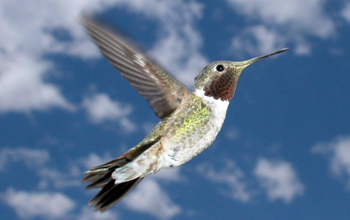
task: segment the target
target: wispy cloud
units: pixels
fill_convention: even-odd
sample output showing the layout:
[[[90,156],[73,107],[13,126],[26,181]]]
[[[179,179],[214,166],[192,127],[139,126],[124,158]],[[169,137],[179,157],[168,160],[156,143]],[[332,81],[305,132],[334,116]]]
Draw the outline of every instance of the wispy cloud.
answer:
[[[93,209],[89,207],[84,207],[83,209],[82,207],[81,213],[77,216],[77,220],[115,220],[119,219],[118,214],[112,211],[114,210],[110,210],[107,212],[102,213],[93,211]]]
[[[180,167],[176,167],[178,168],[166,169],[160,171],[154,175],[151,176],[154,178],[160,180],[164,180],[173,182],[180,181],[185,179],[186,178],[182,176],[180,172]]]
[[[85,169],[91,169],[91,168],[107,162],[108,161],[112,159],[112,157],[111,155],[106,153],[102,156],[97,155],[99,154],[93,153],[91,153],[85,158],[80,159],[81,164],[83,165]]]
[[[123,202],[126,206],[129,209],[149,214],[157,218],[166,220],[170,219],[181,212],[181,207],[172,201],[167,194],[153,178],[148,178],[143,180],[140,184],[131,194],[124,198]]]
[[[84,98],[82,105],[86,110],[88,114],[90,121],[94,123],[100,123],[106,121],[115,121],[119,123],[123,127],[125,131],[130,132],[135,130],[136,126],[129,120],[127,116],[129,116],[132,112],[132,107],[126,104],[122,104],[115,100],[113,100],[106,94],[95,94],[91,96]]]
[[[227,161],[225,165],[222,169],[215,169],[211,166],[207,164],[203,164],[197,167],[198,172],[210,180],[217,183],[224,184],[226,188],[225,190],[225,195],[229,195],[233,198],[239,201],[243,202],[247,202],[252,198],[252,193],[247,190],[248,186],[246,177],[242,170],[236,166],[236,164],[232,161]]]
[[[64,171],[50,166],[50,159],[52,159],[50,154],[47,150],[41,149],[33,149],[23,147],[19,148],[4,148],[0,150],[0,171],[6,172],[8,167],[10,167],[11,163],[19,163],[23,165],[30,170],[35,172],[35,174],[39,176],[39,181],[38,186],[42,189],[47,189],[51,188],[58,189],[70,187],[75,187],[80,185],[81,171],[80,167],[76,165],[68,164],[64,169]]]
[[[254,170],[254,174],[258,179],[260,183],[262,188],[266,191],[268,198],[272,201],[279,199],[284,200],[287,204],[293,200],[298,196],[303,196],[305,188],[297,176],[295,171],[290,163],[285,161],[277,161],[269,160],[265,158],[260,158]]]
[[[203,14],[203,5],[195,1],[188,1],[180,0],[176,1],[140,0],[126,0],[117,2],[119,6],[125,6],[130,10],[144,15],[148,18],[157,21],[159,25],[158,36],[154,45],[149,54],[153,57],[164,67],[173,73],[173,75],[188,86],[192,86],[194,78],[208,62],[207,60],[200,52],[202,44],[202,37],[195,26],[195,22],[201,18]],[[181,16],[177,13],[181,10]]]
[[[350,136],[340,136],[335,138],[329,142],[318,143],[313,146],[311,152],[317,154],[321,154],[325,156],[329,160],[329,164],[330,170],[334,176],[338,177],[339,179],[343,179],[347,184],[350,190]]]
[[[265,54],[272,51],[285,47],[286,39],[274,30],[263,25],[256,25],[248,27],[239,34],[232,39],[232,46],[235,52],[236,51],[246,52],[253,55],[260,54]]]
[[[232,140],[236,140],[240,138],[241,134],[240,135],[240,130],[236,127],[232,126],[230,127],[225,129],[224,127],[225,133],[225,135],[227,139]]]
[[[24,163],[26,166],[31,167],[36,167],[40,166],[44,164],[50,159],[50,155],[48,151],[43,149],[30,149],[22,147],[20,148],[4,148],[0,149],[0,171],[5,171],[8,166],[8,164],[13,162],[20,163]]]
[[[350,24],[350,2],[346,2],[344,8],[341,10],[341,14],[344,19]]]
[[[259,25],[248,26],[242,34],[234,37],[233,44],[234,49],[254,55],[270,52],[286,44],[293,43],[295,46],[297,54],[307,54],[311,52],[311,44],[306,37],[311,36],[326,39],[335,35],[336,27],[335,23],[329,15],[325,11],[325,1],[319,0],[311,1],[295,0],[297,1],[279,0],[269,0],[265,1],[253,0],[226,0],[236,12],[245,16],[252,20],[259,22]]]
[[[174,74],[176,78],[177,78],[188,86],[192,86],[194,77],[197,75],[208,62],[207,60],[200,52],[201,47],[203,42],[202,37],[199,32],[195,27],[195,22],[202,17],[203,7],[200,3],[193,1],[157,1],[153,0],[151,1],[137,1],[143,3],[138,3],[139,8],[133,7],[133,9],[151,18],[156,18],[160,25],[160,33],[153,48],[150,53],[161,65]],[[178,16],[177,11],[181,11],[182,16]],[[140,7],[141,4],[144,7]]]
[[[63,219],[74,209],[76,205],[74,201],[65,195],[61,193],[53,192],[55,193],[50,192],[18,191],[11,188],[5,191],[1,197],[4,203],[5,203],[16,211],[17,215],[22,219],[30,219],[36,217],[43,217],[49,219]]]
[[[38,185],[40,189],[46,189],[51,187],[51,186],[56,189],[59,189],[71,187],[76,187],[81,186],[81,182],[80,179],[82,175],[80,174],[82,173],[80,169],[76,166],[70,166],[64,171],[58,169],[50,168],[46,166],[45,167],[41,167],[37,169],[37,173],[41,179]]]

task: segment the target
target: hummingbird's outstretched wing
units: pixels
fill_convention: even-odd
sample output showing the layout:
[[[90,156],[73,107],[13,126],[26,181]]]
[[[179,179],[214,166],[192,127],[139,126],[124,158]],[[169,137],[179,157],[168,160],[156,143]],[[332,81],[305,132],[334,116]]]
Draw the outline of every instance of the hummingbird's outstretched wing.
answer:
[[[184,97],[191,93],[186,86],[179,82],[169,75],[157,65],[152,62],[142,53],[131,46],[118,34],[108,29],[92,19],[85,17],[83,17],[82,22],[86,30],[97,45],[102,53],[110,62],[131,84],[139,93],[141,95],[146,98],[159,118],[163,119],[170,115],[181,103]]]

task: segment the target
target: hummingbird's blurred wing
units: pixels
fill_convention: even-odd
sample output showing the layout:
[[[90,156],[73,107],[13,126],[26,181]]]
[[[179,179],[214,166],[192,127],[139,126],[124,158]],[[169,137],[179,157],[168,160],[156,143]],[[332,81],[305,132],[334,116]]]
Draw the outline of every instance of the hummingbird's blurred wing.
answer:
[[[152,62],[142,53],[131,46],[118,34],[108,29],[99,23],[88,18],[83,18],[82,22],[86,30],[97,45],[102,53],[110,62],[131,84],[139,93],[141,95],[146,98],[158,117],[162,119],[170,115],[181,103],[184,97],[191,93],[186,86],[179,82],[169,75],[157,65]]]

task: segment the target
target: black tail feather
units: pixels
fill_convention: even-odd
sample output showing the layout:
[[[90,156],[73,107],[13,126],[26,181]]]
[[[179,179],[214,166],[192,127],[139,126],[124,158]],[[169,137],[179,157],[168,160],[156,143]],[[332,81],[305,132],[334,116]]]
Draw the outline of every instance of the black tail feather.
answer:
[[[94,170],[88,172],[88,175],[81,181],[86,182],[93,182],[85,188],[88,190],[94,188],[101,188],[100,192],[93,198],[89,202],[89,206],[95,205],[94,210],[97,211],[103,212],[107,210],[117,203],[135,187],[143,178],[141,177],[135,179],[127,182],[116,184],[114,179],[111,176],[114,171],[117,167],[109,167],[113,169],[106,169],[103,173],[100,169],[96,174]]]
[[[106,194],[115,186],[116,186],[114,182],[112,181],[108,182],[98,193],[98,194],[95,195],[89,202],[89,206],[95,205],[101,200],[101,196],[102,197]]]
[[[103,176],[101,176],[96,179],[94,177],[93,182],[92,181],[89,182],[92,182],[92,183],[87,186],[86,187],[85,189],[88,190],[94,188],[101,188],[105,186],[106,184],[112,180],[113,180],[111,176],[111,175],[113,171],[109,172],[111,173],[106,174]]]
[[[143,177],[139,177],[135,179],[126,182],[115,184],[115,179],[112,178],[112,175],[115,170],[123,166],[132,161],[139,156],[139,155],[159,141],[160,137],[159,138],[152,140],[144,142],[136,147],[130,150],[121,156],[108,162],[95,167],[84,173],[88,175],[81,182],[91,182],[90,185],[86,186],[86,189],[101,188],[100,192],[96,196],[90,200],[89,205],[91,206],[95,206],[94,210],[98,211],[103,212],[107,210],[117,203],[135,187],[136,187]]]
[[[103,212],[107,210],[117,203],[133,189],[143,178],[137,178],[128,182],[121,183],[117,185],[112,186],[108,191],[109,192],[105,193],[95,200],[96,204],[94,210],[98,211]]]
[[[86,177],[85,176],[82,180],[83,183],[88,182],[93,182],[99,179],[104,176],[103,174],[99,174],[91,173],[92,174],[88,174]]]

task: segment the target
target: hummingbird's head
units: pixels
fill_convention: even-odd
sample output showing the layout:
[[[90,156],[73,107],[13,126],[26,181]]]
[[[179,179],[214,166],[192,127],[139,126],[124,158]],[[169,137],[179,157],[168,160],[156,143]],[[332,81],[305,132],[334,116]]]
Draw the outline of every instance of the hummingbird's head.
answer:
[[[260,60],[271,56],[289,50],[286,48],[266,55],[253,58],[249,60],[239,62],[227,61],[216,61],[206,66],[199,74],[195,79],[194,90],[203,90],[205,96],[212,97],[215,99],[220,99],[223,101],[227,100],[231,101],[234,95],[238,81],[244,69],[250,65]]]

